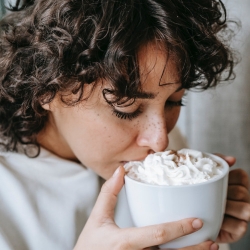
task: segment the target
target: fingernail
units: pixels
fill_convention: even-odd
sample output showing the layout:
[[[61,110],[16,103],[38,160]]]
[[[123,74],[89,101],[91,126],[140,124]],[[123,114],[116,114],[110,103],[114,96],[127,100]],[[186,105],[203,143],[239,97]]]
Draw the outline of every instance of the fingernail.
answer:
[[[225,158],[226,160],[232,162],[230,161],[235,161],[235,157],[231,156],[225,156]]]
[[[113,178],[114,177],[118,175],[120,171],[120,167],[118,167],[113,174]]]
[[[195,229],[199,229],[203,226],[203,222],[199,219],[195,219],[192,223],[193,228]]]
[[[219,246],[215,243],[214,243],[210,246],[210,250],[218,250],[219,248]]]

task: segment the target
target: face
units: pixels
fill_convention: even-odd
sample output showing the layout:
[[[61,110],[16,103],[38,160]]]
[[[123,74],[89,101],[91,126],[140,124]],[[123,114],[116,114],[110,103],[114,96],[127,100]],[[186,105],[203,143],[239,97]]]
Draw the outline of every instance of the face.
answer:
[[[59,97],[55,97],[53,101],[49,104],[44,105],[45,109],[49,110],[49,120],[45,128],[38,136],[38,140],[41,145],[56,154],[64,158],[81,162],[85,166],[94,170],[97,174],[106,179],[110,177],[118,166],[123,165],[125,162],[133,160],[143,160],[148,154],[166,149],[168,145],[168,134],[175,125],[179,115],[181,102],[185,90],[180,90],[179,77],[176,66],[171,58],[168,59],[166,65],[166,57],[162,51],[153,45],[147,45],[140,50],[138,54],[142,84],[142,91],[146,93],[142,98],[138,98],[132,105],[124,107],[114,106],[110,106],[105,100],[102,95],[102,89],[108,87],[110,83],[103,81],[97,84],[95,88],[91,92],[91,86],[88,86],[84,89],[87,99],[75,106],[69,107],[62,103]]]

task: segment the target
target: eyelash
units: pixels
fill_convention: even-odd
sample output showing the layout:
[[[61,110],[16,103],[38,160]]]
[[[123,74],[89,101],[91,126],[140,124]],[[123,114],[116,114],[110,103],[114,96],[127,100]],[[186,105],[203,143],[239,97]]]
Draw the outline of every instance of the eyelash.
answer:
[[[183,103],[183,99],[179,100],[181,101],[166,101],[165,107],[171,107],[169,108],[174,107],[185,106]]]
[[[131,113],[127,113],[123,112],[113,109],[113,114],[120,119],[124,119],[124,120],[126,119],[131,120],[139,116],[142,112],[141,108],[140,106],[137,110]],[[166,101],[165,107],[170,107],[170,108],[174,107],[185,106],[183,103],[183,102],[182,98],[180,101]]]
[[[124,120],[126,119],[131,120],[139,116],[142,112],[141,108],[139,107],[137,110],[131,113],[127,113],[119,111],[114,109],[113,112],[114,115],[121,119],[125,119]]]

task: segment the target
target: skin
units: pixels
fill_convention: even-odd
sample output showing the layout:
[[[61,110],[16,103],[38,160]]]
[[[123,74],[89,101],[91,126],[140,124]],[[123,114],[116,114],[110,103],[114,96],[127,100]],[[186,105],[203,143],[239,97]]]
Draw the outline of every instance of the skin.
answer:
[[[166,59],[162,52],[154,47],[146,47],[139,53],[140,64],[144,66],[141,71],[143,86],[143,91],[154,95],[154,98],[146,99],[138,99],[133,105],[126,107],[114,107],[119,111],[129,113],[136,111],[140,106],[142,113],[137,117],[131,120],[127,119],[121,119],[113,114],[113,109],[105,100],[102,95],[102,89],[110,87],[108,82],[100,81],[91,93],[92,86],[86,86],[84,98],[88,99],[73,107],[66,107],[61,103],[59,94],[50,104],[45,105],[44,108],[49,110],[49,122],[46,127],[39,135],[38,139],[40,144],[54,153],[64,158],[72,160],[79,161],[84,165],[92,169],[99,175],[105,179],[110,178],[117,167],[127,161],[136,160],[142,160],[150,153],[165,150],[168,145],[168,132],[170,132],[176,123],[180,110],[180,106],[171,107],[169,102],[174,101],[180,101],[184,93],[184,90],[179,90],[180,85],[176,67],[169,59],[167,64]],[[146,52],[151,50],[151,54]],[[167,69],[164,71],[165,64]]]
[[[148,249],[152,246],[158,245],[178,237],[194,232],[202,226],[202,222],[193,218],[171,223],[142,228],[121,229],[116,226],[113,217],[117,196],[123,185],[124,168],[120,167],[118,173],[112,177],[118,166],[122,166],[127,161],[144,159],[148,154],[166,149],[168,145],[168,134],[176,124],[180,110],[180,102],[184,94],[184,90],[180,89],[180,81],[177,66],[174,62],[174,58],[169,56],[167,61],[165,54],[155,44],[150,44],[141,48],[138,54],[143,92],[150,93],[150,98],[139,98],[133,105],[125,107],[111,106],[106,102],[102,95],[103,88],[110,88],[110,83],[104,80],[99,81],[94,89],[89,85],[85,87],[83,101],[75,106],[68,107],[61,102],[59,93],[52,102],[42,107],[49,111],[49,120],[43,131],[38,134],[38,141],[40,145],[63,158],[79,162],[95,171],[98,175],[108,180],[103,187],[92,213],[76,245],[75,250],[82,249],[121,249]],[[241,170],[233,170],[230,174],[228,193],[228,199],[225,218],[217,242],[232,242],[238,240],[245,233],[250,216],[250,211],[248,185],[248,179],[246,173]],[[219,247],[211,242],[207,242],[186,249],[200,250],[205,249],[215,250]],[[122,119],[116,116],[117,112],[133,113],[140,109],[139,115],[130,119]],[[220,155],[232,166],[235,162],[235,158]],[[68,98],[77,98],[73,95],[68,95]]]
[[[244,170],[240,169],[235,169],[230,171],[229,176],[229,181],[227,199],[226,209],[223,223],[218,237],[216,241],[219,242],[223,242],[230,243],[238,241],[244,235],[247,230],[248,226],[248,222],[250,221],[250,206],[249,183],[249,179],[247,174]],[[234,165],[236,160],[233,156],[225,156],[220,154],[216,154],[227,161],[230,167]]]
[[[114,215],[114,210],[117,200],[117,196],[123,185],[124,171],[123,167],[119,167],[113,176],[103,186],[100,195],[87,223],[80,236],[74,250],[90,249],[97,250],[104,249],[135,250],[158,249],[158,247],[149,247],[153,245],[158,245],[172,240],[178,237],[195,232],[202,227],[202,222],[194,218],[187,219],[175,222],[139,228],[130,228],[122,229],[118,228],[113,219]],[[218,250],[218,245],[210,241],[201,244],[180,249],[181,250]],[[106,239],[99,241],[96,239]]]

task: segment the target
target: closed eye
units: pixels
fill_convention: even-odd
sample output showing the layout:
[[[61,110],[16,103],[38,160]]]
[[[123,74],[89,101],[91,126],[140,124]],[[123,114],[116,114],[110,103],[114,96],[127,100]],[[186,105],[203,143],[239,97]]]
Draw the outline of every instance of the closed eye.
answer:
[[[121,119],[122,119],[126,120],[125,119],[131,120],[139,116],[142,112],[141,108],[139,107],[138,109],[133,112],[128,113],[126,112],[119,111],[115,109],[114,108],[112,113],[117,117]]]
[[[165,106],[166,107],[176,107],[185,106],[183,102],[183,99],[182,99],[178,101],[173,101],[167,100]]]

